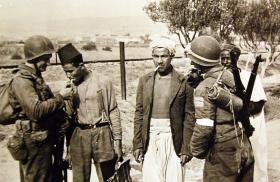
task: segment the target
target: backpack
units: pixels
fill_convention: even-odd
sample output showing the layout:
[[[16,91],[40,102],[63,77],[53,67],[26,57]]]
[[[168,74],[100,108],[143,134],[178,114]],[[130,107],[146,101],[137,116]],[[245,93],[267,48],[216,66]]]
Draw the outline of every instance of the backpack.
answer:
[[[14,79],[12,79],[8,81],[3,83],[0,83],[0,124],[4,125],[13,124],[14,124],[16,120],[18,117],[19,113],[15,111],[15,110],[10,101],[11,99],[11,84],[13,80]]]

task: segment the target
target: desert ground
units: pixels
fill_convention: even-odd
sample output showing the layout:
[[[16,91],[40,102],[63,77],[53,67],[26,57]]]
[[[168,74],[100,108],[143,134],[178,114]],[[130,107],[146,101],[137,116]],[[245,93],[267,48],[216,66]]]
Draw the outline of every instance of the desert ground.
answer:
[[[141,181],[141,166],[136,163],[133,159],[132,154],[133,122],[135,104],[136,90],[138,82],[138,78],[142,75],[151,71],[154,69],[152,61],[144,61],[140,62],[126,62],[126,69],[127,91],[127,100],[121,100],[120,69],[119,63],[105,63],[87,64],[86,66],[92,70],[111,78],[114,84],[122,120],[123,132],[123,150],[125,154],[125,158],[131,158],[131,175],[134,182]],[[280,181],[280,131],[280,112],[279,114],[280,104],[279,99],[280,95],[279,91],[280,85],[280,65],[276,64],[268,70],[267,76],[263,81],[268,98],[265,108],[267,127],[268,140],[269,176],[270,182],[275,182]],[[18,163],[11,158],[6,147],[7,136],[14,132],[14,125],[4,126],[0,126],[0,182],[14,182],[19,181]],[[60,66],[50,66],[43,75],[45,79],[54,91],[58,91],[65,84],[66,78],[63,71]],[[186,181],[198,182],[203,180],[202,179],[203,160],[194,159],[186,165]],[[187,71],[189,63],[186,62],[184,58],[172,61],[173,67],[183,73]],[[0,79],[1,81],[9,79],[11,77],[12,69],[0,69]],[[90,60],[89,54],[86,54],[85,58]],[[71,171],[69,171],[69,179],[71,176]],[[134,50],[141,54],[139,50]],[[110,59],[119,59],[117,57]]]

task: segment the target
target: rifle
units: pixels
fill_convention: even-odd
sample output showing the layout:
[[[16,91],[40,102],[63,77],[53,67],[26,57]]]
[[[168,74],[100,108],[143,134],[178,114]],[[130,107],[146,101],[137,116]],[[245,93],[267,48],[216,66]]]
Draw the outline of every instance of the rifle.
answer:
[[[60,120],[56,120],[56,123],[54,123],[53,130],[55,130],[54,134],[55,144],[54,142],[53,153],[53,157],[52,174],[53,182],[60,182],[64,181],[67,182],[67,174],[68,162],[63,159],[64,147],[65,139],[66,137],[65,136],[69,129],[69,119],[64,110],[61,110],[59,114],[60,114],[61,118]]]
[[[246,90],[245,92],[245,89],[242,83],[237,65],[237,62],[239,57],[238,53],[236,49],[232,49],[231,53],[230,51],[232,70],[236,87],[236,95],[242,98],[243,102],[243,106],[240,112],[239,113],[239,118],[238,118],[241,122],[245,132],[248,138],[252,135],[255,129],[251,124],[249,119],[250,115],[249,110],[248,110],[251,97],[256,77],[259,64],[262,60],[261,55],[257,56],[256,59],[255,63],[254,63]]]
[[[60,182],[64,181],[67,182],[67,174],[68,162],[64,161],[62,157],[63,157],[63,153],[64,141],[58,141],[54,147],[53,158],[54,161],[52,167],[52,171],[53,171],[52,175],[53,180],[52,181],[56,182]]]
[[[244,85],[243,85],[240,77],[239,68],[237,66],[237,62],[239,58],[239,56],[241,52],[238,48],[233,48],[230,52],[231,63],[231,67],[234,79],[236,89],[234,90],[236,90],[235,94],[241,98],[244,98],[245,94],[245,89]]]

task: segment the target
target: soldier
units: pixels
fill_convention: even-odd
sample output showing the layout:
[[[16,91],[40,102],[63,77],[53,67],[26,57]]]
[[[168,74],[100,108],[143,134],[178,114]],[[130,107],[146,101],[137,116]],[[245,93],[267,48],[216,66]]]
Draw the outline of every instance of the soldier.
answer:
[[[70,43],[60,48],[57,52],[63,68],[67,76],[71,81],[72,83],[70,88],[65,88],[64,90],[72,89],[73,93],[72,106],[76,114],[74,121],[75,128],[71,137],[70,144],[70,154],[72,163],[73,177],[73,182],[90,181],[91,172],[92,158],[95,165],[99,181],[105,181],[114,174],[115,167],[115,163],[122,160],[122,151],[121,146],[122,132],[120,120],[120,115],[116,100],[113,86],[110,80],[109,80],[102,75],[87,69],[83,64],[83,58],[81,53]]]
[[[175,43],[169,39],[163,37],[155,40],[151,43],[153,60],[156,70],[145,75],[140,78],[137,91],[136,106],[134,122],[133,154],[137,162],[143,163],[143,182],[151,181],[155,182],[172,181],[180,182],[184,181],[184,165],[191,160],[192,156],[189,149],[189,144],[192,134],[195,121],[194,115],[193,94],[193,90],[186,82],[184,76],[178,73],[171,65],[171,61],[175,53]]]
[[[65,120],[62,110],[64,106],[63,96],[59,94],[54,96],[50,89],[46,84],[41,74],[41,73],[45,71],[54,50],[53,45],[49,39],[43,36],[37,35],[39,36],[33,36],[26,40],[24,46],[24,51],[26,62],[25,64],[19,66],[19,70],[13,79],[11,86],[11,90],[13,94],[15,108],[20,108],[20,116],[16,123],[16,129],[17,127],[16,135],[25,142],[24,156],[21,156],[20,163],[21,181],[30,182],[43,182],[51,180],[52,153],[54,142],[55,129],[53,127],[55,123],[59,123]]]
[[[221,50],[218,41],[212,37],[208,36],[201,36],[194,39],[188,52],[188,56],[192,61],[192,63],[203,75],[204,80],[200,82],[195,91],[194,96],[196,122],[191,142],[191,151],[194,156],[201,159],[206,159],[205,162],[203,177],[203,181],[208,182],[213,181],[217,182],[219,181],[223,182],[244,181],[248,182],[253,180],[253,169],[254,161],[252,149],[249,141],[243,130],[240,126],[239,122],[235,120],[233,113],[219,107],[210,100],[209,95],[211,88],[215,85],[219,85],[228,90],[234,90],[234,81],[232,73],[224,69],[220,62],[220,54]]]

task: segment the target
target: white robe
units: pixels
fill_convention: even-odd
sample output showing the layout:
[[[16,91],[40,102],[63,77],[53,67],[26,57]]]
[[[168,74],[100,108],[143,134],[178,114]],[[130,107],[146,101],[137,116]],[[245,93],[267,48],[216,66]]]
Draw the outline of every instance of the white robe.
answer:
[[[267,138],[265,120],[264,113],[264,109],[262,109],[262,111],[254,116],[250,117],[250,121],[253,126],[255,130],[252,136],[250,139],[252,146],[255,160],[254,171],[254,182],[268,182],[268,171],[267,166],[268,168],[267,149]],[[263,100],[266,101],[267,99],[265,92],[262,85],[260,77],[257,75],[254,86],[251,98],[251,101],[256,102]],[[240,74],[241,79],[244,86],[246,87],[249,80],[249,79],[251,72],[246,71],[242,70]]]

